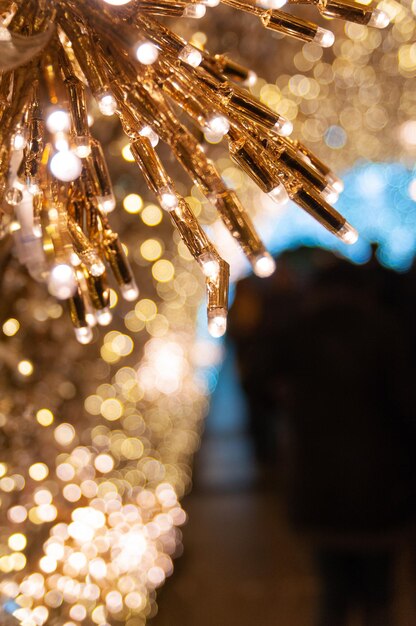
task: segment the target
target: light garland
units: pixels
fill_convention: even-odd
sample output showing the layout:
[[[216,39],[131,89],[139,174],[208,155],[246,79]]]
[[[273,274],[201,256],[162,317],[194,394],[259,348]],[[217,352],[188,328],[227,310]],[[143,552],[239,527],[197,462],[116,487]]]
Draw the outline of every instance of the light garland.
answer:
[[[50,293],[68,301],[77,339],[84,344],[92,339],[91,325],[111,322],[106,266],[110,267],[126,300],[134,300],[139,294],[122,244],[110,225],[108,213],[115,208],[115,199],[102,148],[89,132],[86,85],[92,92],[103,115],[118,114],[130,142],[131,151],[150,189],[171,217],[182,238],[205,275],[208,298],[208,327],[213,336],[221,336],[226,330],[229,267],[206,236],[187,203],[179,193],[155,150],[159,137],[169,145],[175,157],[205,196],[214,204],[224,224],[241,247],[258,275],[266,276],[274,271],[274,264],[234,191],[229,190],[193,133],[177,118],[178,107],[214,144],[226,137],[231,158],[278,204],[291,198],[343,241],[354,244],[358,233],[330,204],[342,188],[342,182],[303,145],[289,137],[293,124],[263,105],[243,88],[253,80],[254,74],[222,55],[210,56],[177,36],[157,19],[164,16],[202,17],[207,6],[216,6],[218,1],[190,2],[166,0],[87,0],[30,0],[23,2],[2,1],[3,21],[0,68],[0,105],[2,117],[0,168],[0,198],[11,221],[9,229],[14,235],[19,257],[36,280],[46,280]],[[277,3],[227,0],[223,3],[258,16],[267,28],[327,47],[333,42],[332,32],[273,8]],[[313,2],[322,14],[384,28],[388,20],[383,12],[348,1]]]

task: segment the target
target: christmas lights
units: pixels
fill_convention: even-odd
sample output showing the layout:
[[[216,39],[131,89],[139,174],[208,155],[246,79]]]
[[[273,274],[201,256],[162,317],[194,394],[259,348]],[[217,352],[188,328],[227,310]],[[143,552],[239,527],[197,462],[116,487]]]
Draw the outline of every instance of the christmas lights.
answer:
[[[0,103],[2,118],[0,168],[0,199],[22,262],[36,279],[45,280],[55,297],[68,300],[77,338],[84,343],[91,339],[91,323],[109,324],[106,265],[110,267],[125,299],[134,299],[139,294],[123,248],[107,217],[115,207],[115,197],[102,149],[90,133],[88,114],[88,86],[104,115],[118,114],[131,145],[131,151],[151,191],[166,210],[206,276],[209,326],[217,336],[226,329],[228,267],[210,242],[168,174],[155,149],[159,138],[169,145],[178,162],[215,207],[232,236],[237,240],[258,274],[266,276],[275,268],[238,196],[227,187],[188,124],[178,120],[177,107],[186,112],[189,121],[212,143],[227,139],[230,155],[264,192],[279,203],[291,198],[347,244],[356,241],[357,233],[328,202],[336,199],[341,183],[336,176],[300,143],[290,138],[292,124],[257,101],[244,87],[253,82],[253,73],[222,55],[212,56],[186,42],[159,21],[160,16],[200,17],[218,1],[192,2],[164,0],[91,0],[84,2],[69,0],[11,2],[2,0]],[[225,4],[258,16],[266,27],[324,46],[332,44],[333,33],[273,8],[274,3],[225,0]],[[322,14],[384,27],[386,21],[380,11],[343,1],[314,3]]]

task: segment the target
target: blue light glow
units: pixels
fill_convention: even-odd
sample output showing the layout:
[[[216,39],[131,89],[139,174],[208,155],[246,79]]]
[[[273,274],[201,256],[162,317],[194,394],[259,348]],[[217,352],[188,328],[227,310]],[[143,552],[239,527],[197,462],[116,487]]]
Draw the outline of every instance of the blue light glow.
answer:
[[[359,165],[344,175],[345,190],[335,206],[359,232],[360,236],[356,244],[348,246],[329,233],[307,214],[292,203],[287,208],[276,220],[272,229],[262,235],[271,252],[276,255],[286,250],[303,246],[320,247],[338,252],[343,256],[358,264],[364,263],[369,259],[371,252],[370,243],[379,243],[378,256],[383,265],[398,271],[406,271],[410,266],[416,253],[416,202],[410,196],[411,183],[416,180],[416,173],[398,164],[365,163]]]

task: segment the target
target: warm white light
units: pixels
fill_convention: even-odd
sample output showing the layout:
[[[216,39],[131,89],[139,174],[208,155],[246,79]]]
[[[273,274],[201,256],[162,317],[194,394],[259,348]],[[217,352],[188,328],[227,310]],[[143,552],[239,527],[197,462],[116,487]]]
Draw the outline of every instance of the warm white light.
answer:
[[[117,102],[115,98],[111,92],[103,92],[98,98],[98,106],[101,113],[106,116],[112,116],[116,112],[117,108]]]
[[[202,60],[202,54],[198,49],[188,43],[182,50],[179,55],[179,59],[185,63],[193,67],[197,67],[201,64]]]
[[[136,51],[136,57],[139,62],[145,65],[150,65],[154,63],[157,59],[159,55],[159,51],[157,47],[152,43],[148,41],[144,41],[137,46]]]
[[[116,206],[116,200],[113,194],[109,194],[105,196],[97,196],[97,201],[100,208],[104,213],[108,213],[114,210]]]
[[[223,136],[228,133],[230,128],[230,124],[227,118],[223,115],[219,114],[215,114],[207,120],[206,125],[210,132]]]
[[[186,6],[186,7],[183,14],[185,17],[189,17],[194,19],[198,19],[203,18],[206,12],[206,7],[202,4],[197,3],[199,4],[194,4]]]
[[[339,193],[330,185],[328,185],[322,192],[322,194],[325,199],[328,203],[332,204],[336,203],[339,198]]]
[[[12,141],[13,149],[17,151],[19,150],[23,150],[25,147],[27,142],[25,134],[22,130],[18,130],[14,135]]]
[[[372,13],[371,17],[368,23],[369,26],[375,27],[381,29],[385,28],[389,25],[390,21],[389,16],[383,11],[379,9],[374,9]]]
[[[276,123],[274,127],[275,130],[279,135],[284,136],[288,136],[292,133],[293,129],[293,125],[291,121],[281,117]]]
[[[87,344],[91,342],[93,337],[93,333],[91,328],[89,326],[85,326],[87,327],[74,328],[75,335],[78,342],[82,344]]]
[[[157,134],[150,126],[146,125],[140,130],[139,134],[142,136],[147,137],[150,141],[152,147],[156,147],[159,141],[159,137]]]
[[[110,324],[112,320],[112,315],[111,311],[107,308],[99,310],[96,311],[96,317],[99,325],[104,326],[106,326]]]
[[[49,132],[53,133],[64,132],[68,132],[70,128],[70,117],[68,112],[61,109],[55,109],[49,113],[46,118],[46,126]]]
[[[330,185],[339,195],[344,189],[344,185],[343,181],[334,174],[329,172],[326,176],[326,180],[328,181],[328,185]]]
[[[355,243],[358,239],[359,235],[355,228],[346,221],[343,226],[336,234],[346,243],[351,245]]]
[[[115,6],[121,6],[129,3],[132,0],[104,0],[106,3]]]
[[[313,41],[325,48],[333,45],[335,38],[334,34],[330,31],[320,27],[318,27]]]
[[[51,294],[60,299],[67,299],[74,295],[77,288],[77,284],[75,274],[72,267],[69,264],[61,263],[54,266],[49,274],[48,283],[48,289]]]
[[[208,330],[211,336],[215,338],[219,338],[225,334],[227,326],[227,321],[226,312],[222,309],[218,309],[213,311],[208,311]]]
[[[273,274],[276,268],[276,264],[274,260],[269,253],[265,252],[258,256],[255,260],[253,264],[253,269],[255,274],[260,277],[267,277]]]
[[[129,283],[124,284],[120,285],[120,290],[123,298],[128,301],[132,301],[136,300],[139,294],[139,290],[134,280]]]
[[[159,198],[160,203],[161,207],[167,211],[171,211],[177,208],[179,203],[176,194],[172,191],[166,187],[166,190],[161,190]]]
[[[283,205],[287,203],[289,199],[289,197],[284,186],[280,184],[273,189],[268,193],[268,196],[275,202],[280,205]]]
[[[69,182],[73,181],[79,177],[82,171],[82,163],[79,157],[73,151],[63,151],[61,152],[57,152],[52,158],[50,162],[50,168],[53,175],[59,180],[65,182]]]
[[[217,259],[212,252],[207,252],[200,255],[199,259],[198,259],[201,265],[204,275],[212,279],[216,278],[218,276],[220,267]]]

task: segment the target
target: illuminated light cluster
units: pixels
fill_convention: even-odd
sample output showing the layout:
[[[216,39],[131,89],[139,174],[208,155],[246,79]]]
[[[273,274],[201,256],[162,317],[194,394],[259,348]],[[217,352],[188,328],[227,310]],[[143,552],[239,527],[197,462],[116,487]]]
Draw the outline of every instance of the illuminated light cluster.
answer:
[[[229,266],[217,252],[167,172],[155,149],[160,139],[167,144],[202,193],[212,202],[224,224],[243,250],[255,272],[264,277],[273,269],[263,244],[236,194],[227,187],[199,142],[177,115],[177,106],[199,127],[208,143],[227,142],[231,158],[278,205],[290,198],[346,243],[353,243],[358,235],[330,204],[338,198],[330,169],[295,139],[289,138],[294,126],[290,118],[260,103],[246,88],[254,87],[254,73],[223,55],[211,55],[205,50],[203,33],[188,43],[158,19],[162,16],[201,19],[208,9],[220,5],[219,0],[171,4],[170,0],[138,2],[93,0],[80,6],[72,0],[44,3],[30,0],[29,8],[5,0],[5,12],[8,37],[18,37],[35,28],[34,54],[43,53],[35,67],[25,56],[9,65],[3,61],[2,87],[12,98],[4,103],[2,141],[5,147],[0,200],[6,199],[15,218],[9,223],[20,259],[37,279],[45,279],[51,294],[68,302],[77,340],[83,344],[93,341],[93,326],[111,324],[106,268],[111,268],[124,299],[134,301],[139,295],[125,252],[106,215],[115,209],[116,201],[101,144],[91,136],[86,85],[90,87],[103,116],[118,115],[129,141],[122,148],[123,159],[136,162],[161,207],[168,213],[189,250],[205,274],[209,326],[217,336],[225,328],[228,299]],[[222,0],[222,3],[256,16],[265,28],[323,47],[331,46],[335,38],[331,31],[280,10],[283,3],[277,0]],[[383,9],[340,0],[318,3],[310,1],[324,17],[346,19],[360,25],[384,28],[390,19]],[[144,222],[151,224],[148,207],[144,210],[140,196],[130,194],[122,204],[128,213],[141,215]],[[173,279],[165,259],[157,259],[153,275],[159,283]],[[205,256],[215,256],[216,272],[206,271]],[[51,21],[56,24],[59,37],[50,39]],[[32,91],[28,87],[34,78],[39,87]],[[19,102],[20,109],[16,112],[12,103]]]

